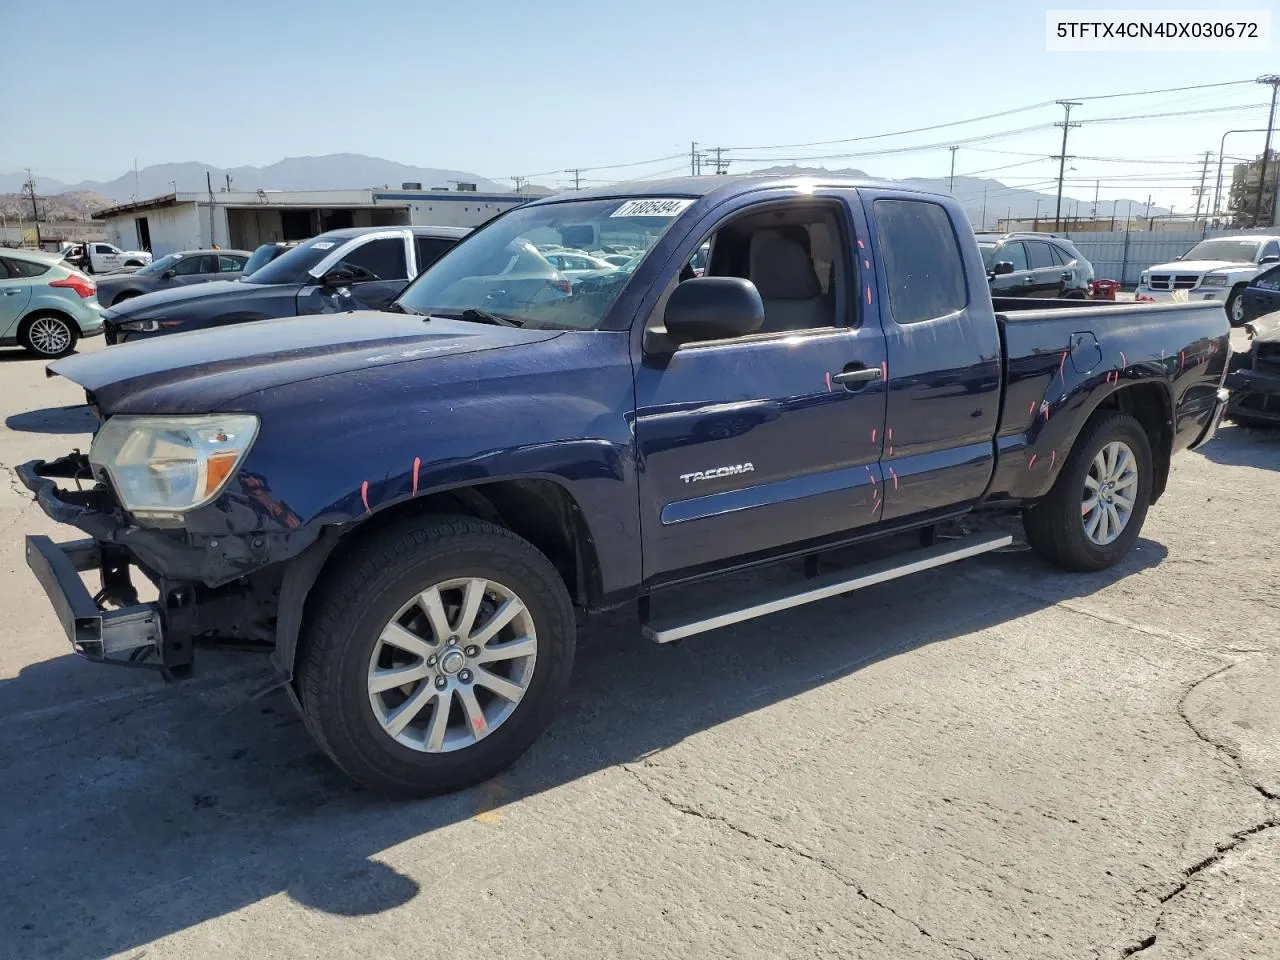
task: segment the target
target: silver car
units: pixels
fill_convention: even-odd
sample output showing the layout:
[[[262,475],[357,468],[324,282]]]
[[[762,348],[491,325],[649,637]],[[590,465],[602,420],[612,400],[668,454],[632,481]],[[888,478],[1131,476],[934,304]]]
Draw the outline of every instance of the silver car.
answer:
[[[33,356],[49,359],[70,354],[80,338],[102,333],[103,323],[95,282],[71,266],[58,255],[37,251],[0,248],[0,346],[22,346]]]

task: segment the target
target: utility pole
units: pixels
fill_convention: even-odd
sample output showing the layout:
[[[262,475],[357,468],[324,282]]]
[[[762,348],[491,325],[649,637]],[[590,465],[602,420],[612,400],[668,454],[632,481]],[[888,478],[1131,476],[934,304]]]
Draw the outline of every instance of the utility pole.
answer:
[[[518,175],[511,178],[515,185],[516,194],[521,196],[524,184],[527,180],[527,178]]]
[[[582,168],[566,169],[564,172],[572,174],[574,178],[574,185],[573,189],[576,191],[581,189],[580,185],[581,179]]]
[[[1199,219],[1201,207],[1205,191],[1205,182],[1207,175],[1208,163],[1212,152],[1206,150],[1202,168],[1202,174],[1199,187],[1195,191],[1197,198],[1197,203],[1193,221],[1193,226]]]
[[[1079,127],[1079,123],[1071,123],[1069,119],[1071,108],[1082,104],[1078,102],[1060,100],[1056,103],[1063,106],[1065,112],[1064,121],[1054,124],[1062,127],[1063,131],[1061,153],[1058,158],[1060,162],[1060,168],[1058,180],[1057,201],[1055,216],[1055,231],[1060,230],[1061,208],[1065,167],[1068,132],[1071,127]]]
[[[1148,220],[1147,229],[1151,230],[1150,211],[1153,195],[1149,194],[1148,200],[1146,205],[1146,209],[1144,213],[1144,219]]]
[[[714,161],[715,169],[715,174],[722,175],[727,173],[729,161],[722,158],[724,148],[717,146],[715,149],[715,157]]]
[[[954,187],[955,165],[956,152],[959,146],[953,145],[949,147],[951,154],[951,158],[949,182],[949,193],[954,193]]]
[[[984,184],[983,201],[981,223],[980,230],[985,230],[985,219],[987,203],[987,186]]]
[[[1039,211],[1042,198],[1037,195],[1033,228],[1033,232],[1039,232]]]
[[[691,140],[691,146],[690,159],[691,165],[690,170],[691,176],[697,176],[699,173],[699,159],[697,149],[697,143]]]
[[[226,192],[230,193],[232,190],[232,179],[228,172],[225,176],[226,184]]]
[[[1091,213],[1091,218],[1096,222],[1098,215],[1098,206],[1100,187],[1100,180],[1095,180],[1095,197]]]
[[[1271,85],[1272,91],[1264,148],[1259,173],[1259,181],[1256,199],[1253,225],[1257,226],[1262,218],[1262,199],[1271,144],[1277,96],[1277,92],[1280,88],[1280,75],[1268,75],[1258,78],[1256,82]]]

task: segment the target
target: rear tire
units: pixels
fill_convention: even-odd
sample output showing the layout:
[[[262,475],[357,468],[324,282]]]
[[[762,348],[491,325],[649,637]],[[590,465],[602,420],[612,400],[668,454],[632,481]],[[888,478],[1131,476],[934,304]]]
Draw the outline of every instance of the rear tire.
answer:
[[[1245,321],[1241,301],[1241,297],[1247,286],[1246,284],[1238,284],[1233,289],[1225,303],[1225,310],[1231,327],[1240,327]]]
[[[549,724],[568,687],[575,651],[576,629],[571,597],[553,564],[531,544],[502,527],[473,518],[427,516],[373,534],[324,574],[312,593],[318,600],[304,625],[294,680],[305,723],[319,744],[345,773],[368,787],[394,796],[427,796],[457,790],[493,777],[518,759]],[[489,638],[483,633],[512,609],[519,610]],[[386,684],[388,674],[403,675],[404,684]]]
[[[41,313],[32,315],[24,319],[18,335],[19,344],[31,355],[41,359],[55,359],[68,355],[74,350],[78,337],[78,333],[72,321],[66,317],[55,313]]]
[[[1134,417],[1108,410],[1094,415],[1082,430],[1051,490],[1042,500],[1023,511],[1023,524],[1028,542],[1038,556],[1068,571],[1098,571],[1114,565],[1127,554],[1140,534],[1150,502],[1153,477],[1153,457],[1147,433]],[[1132,480],[1117,467],[1117,481],[1108,480],[1107,451],[1132,458],[1135,476]],[[1117,516],[1124,515],[1118,534],[1108,539]],[[1126,514],[1121,503],[1132,502]],[[1087,524],[1096,523],[1091,534]],[[1094,521],[1099,510],[1105,515]],[[1100,494],[1094,493],[1101,480]],[[1090,498],[1096,506],[1089,510]]]

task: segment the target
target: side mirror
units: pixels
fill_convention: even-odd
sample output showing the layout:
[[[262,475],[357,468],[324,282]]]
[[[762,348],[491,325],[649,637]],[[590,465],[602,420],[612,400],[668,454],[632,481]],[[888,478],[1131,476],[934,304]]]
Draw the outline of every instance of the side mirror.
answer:
[[[339,267],[334,267],[327,272],[323,278],[323,285],[327,288],[335,289],[343,287],[349,286],[355,282],[355,275],[353,271],[347,268]]]
[[[165,280],[173,279],[177,275],[175,269],[169,268],[162,272],[160,279]]]
[[[756,286],[747,279],[728,277],[701,277],[687,280],[679,284],[668,299],[663,319],[667,339],[675,346],[690,342],[731,338],[756,332],[763,324],[765,317],[764,305]]]
[[[1261,258],[1258,265],[1263,265],[1275,263],[1280,263],[1280,256],[1274,255],[1268,255]]]
[[[997,276],[1006,275],[1014,272],[1014,264],[1010,261],[999,261],[994,264],[992,271],[992,276]]]

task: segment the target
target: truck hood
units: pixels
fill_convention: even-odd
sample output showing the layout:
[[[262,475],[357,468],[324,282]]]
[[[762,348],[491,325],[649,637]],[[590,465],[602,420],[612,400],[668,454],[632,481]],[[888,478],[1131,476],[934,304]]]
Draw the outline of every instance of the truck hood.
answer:
[[[250,286],[233,280],[223,281],[213,281],[155,291],[130,300],[112,309],[112,317],[126,319],[153,314],[171,315],[174,307],[181,308],[184,304],[194,301],[205,301],[213,299],[223,299],[267,289],[265,285]],[[123,280],[127,275],[113,275],[108,276],[120,276]]]
[[[1199,273],[1221,270],[1240,270],[1256,268],[1256,264],[1249,262],[1238,262],[1203,260],[1196,261],[1177,261],[1165,264],[1156,265],[1148,268],[1147,273],[1180,273],[1184,274]]]
[[[187,413],[216,412],[247,394],[315,378],[490,349],[536,343],[556,337],[563,331],[519,329],[385,312],[357,311],[348,313],[274,319],[164,336],[65,358],[47,365],[47,376],[62,376],[86,388],[101,414]]]

